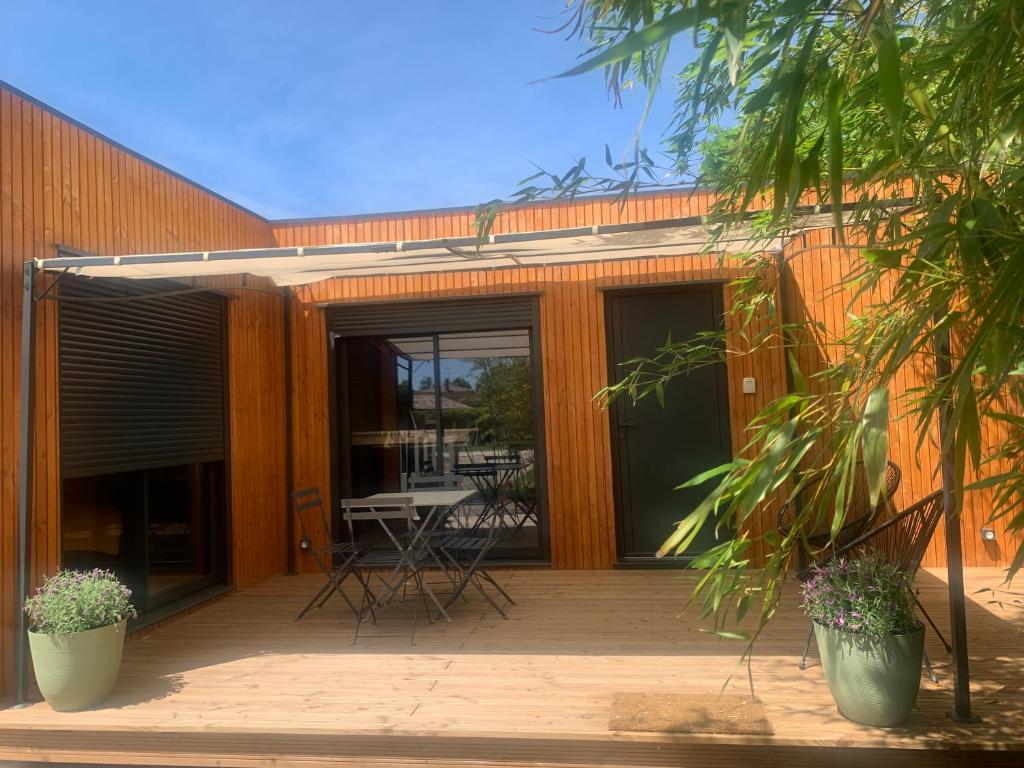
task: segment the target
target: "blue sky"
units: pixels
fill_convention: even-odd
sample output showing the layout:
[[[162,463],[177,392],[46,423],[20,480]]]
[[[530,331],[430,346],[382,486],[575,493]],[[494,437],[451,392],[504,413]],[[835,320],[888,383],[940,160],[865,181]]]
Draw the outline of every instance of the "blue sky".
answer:
[[[270,218],[331,215],[473,204],[511,193],[517,181],[533,172],[531,163],[562,171],[580,154],[595,164],[603,163],[605,142],[618,157],[628,145],[642,109],[642,96],[634,94],[619,111],[607,100],[600,72],[573,79],[528,84],[573,66],[580,44],[534,30],[558,27],[565,0],[347,2],[340,0],[297,2],[175,0],[171,2],[5,0],[5,44],[0,50],[0,78],[135,150]],[[671,107],[671,92],[662,92],[643,138],[648,148],[657,146]],[[677,65],[689,54],[678,43],[671,56]]]

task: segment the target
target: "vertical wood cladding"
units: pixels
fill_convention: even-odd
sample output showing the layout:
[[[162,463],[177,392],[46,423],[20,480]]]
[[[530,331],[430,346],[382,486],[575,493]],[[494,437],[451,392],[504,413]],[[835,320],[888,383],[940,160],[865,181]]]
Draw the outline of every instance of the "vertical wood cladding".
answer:
[[[608,423],[591,400],[594,393],[607,383],[602,288],[735,278],[735,270],[720,267],[715,257],[680,256],[555,267],[387,277],[339,278],[297,290],[293,343],[303,358],[295,360],[295,472],[311,484],[325,481],[328,420],[322,318],[316,302],[465,296],[537,291],[541,296],[545,410],[553,564],[568,568],[608,568],[615,556]],[[275,235],[282,246],[466,236],[474,232],[472,210],[457,210],[295,222],[274,222]],[[787,244],[789,310],[822,322],[836,334],[845,330],[851,295],[834,289],[851,264],[849,254],[832,246],[832,230],[822,228],[799,237]],[[709,196],[676,192],[639,196],[623,210],[610,200],[543,204],[502,214],[495,224],[495,232],[531,231],[575,226],[698,216],[708,211]],[[778,351],[762,350],[756,354],[728,360],[728,380],[733,446],[746,444],[745,423],[766,403],[786,390],[783,360]],[[891,429],[891,455],[905,473],[896,503],[904,506],[936,489],[937,441],[931,440],[918,452],[909,421],[896,409]],[[1002,522],[995,524],[997,541],[984,543],[977,534],[992,510],[991,492],[975,491],[966,499],[962,521],[966,566],[1007,564],[1018,543]],[[820,338],[800,349],[802,367],[809,371],[836,351]],[[928,372],[925,360],[901,372],[898,382],[902,393],[921,384]],[[940,528],[929,550],[925,564],[940,565],[944,562],[944,533]],[[773,512],[767,508],[751,526],[753,533],[762,533],[773,525]],[[749,375],[759,382],[756,395],[743,395],[740,382]],[[1002,426],[986,423],[986,441],[998,440]],[[728,304],[732,291],[726,286],[725,298]],[[755,550],[754,562],[764,554]]]
[[[740,274],[711,254],[552,266],[437,274],[339,278],[296,289],[293,320],[294,471],[296,484],[329,486],[329,435],[324,312],[315,305],[327,301],[382,301],[421,298],[447,298],[529,293],[540,294],[541,324],[539,338],[542,359],[551,561],[558,568],[610,568],[616,558],[609,419],[592,398],[608,381],[603,291],[619,287],[733,279]],[[609,200],[547,205],[503,215],[496,224],[495,231],[525,231],[592,224],[688,217],[706,212],[707,197],[675,193],[634,199],[624,212]],[[275,225],[280,245],[314,245],[352,241],[464,236],[473,232],[473,215],[468,211],[402,216]],[[772,398],[783,393],[786,379],[777,347],[728,361],[732,443],[742,447],[747,420]],[[743,395],[740,382],[744,376],[756,376],[759,386],[755,395]],[[772,517],[768,511],[754,527],[762,530]],[[725,298],[728,303],[733,291],[726,285]]]
[[[820,370],[824,364],[835,361],[842,351],[835,340],[849,330],[850,315],[863,311],[869,303],[883,300],[884,296],[877,293],[854,297],[852,291],[838,291],[834,289],[842,277],[856,268],[857,252],[837,246],[831,228],[809,232],[792,240],[786,247],[786,295],[791,298],[786,309],[788,319],[823,324],[830,333],[802,339],[796,356],[805,375]],[[890,456],[904,471],[895,502],[902,509],[941,487],[941,481],[936,471],[939,461],[939,440],[936,427],[918,449],[914,420],[909,413],[912,390],[927,384],[934,375],[934,359],[923,353],[901,370],[890,393]],[[965,494],[961,520],[965,566],[1007,565],[1018,547],[1019,538],[1006,529],[1006,520],[988,523],[994,504],[992,490],[975,490]],[[940,524],[924,561],[927,566],[942,566],[945,562],[945,527]],[[1005,438],[1005,426],[992,421],[985,421],[982,440],[993,446]],[[997,536],[994,542],[982,542],[979,532],[985,524],[995,528]],[[989,475],[1011,470],[1007,462],[996,462],[985,468]]]
[[[58,243],[102,254],[271,246],[276,242],[266,221],[133,154],[17,92],[0,86],[0,392],[0,668],[0,702],[6,699],[13,687],[13,643],[17,517],[18,435],[22,265],[26,260],[53,256]],[[260,288],[252,279],[234,278],[217,282],[234,296],[228,301],[232,451],[233,567],[236,584],[246,584],[284,569],[284,436],[282,336],[283,314],[281,295],[242,290],[243,285]],[[34,579],[52,572],[60,562],[60,494],[56,304],[50,300],[37,303],[36,400],[32,539]],[[36,291],[42,291],[51,278],[40,277]]]

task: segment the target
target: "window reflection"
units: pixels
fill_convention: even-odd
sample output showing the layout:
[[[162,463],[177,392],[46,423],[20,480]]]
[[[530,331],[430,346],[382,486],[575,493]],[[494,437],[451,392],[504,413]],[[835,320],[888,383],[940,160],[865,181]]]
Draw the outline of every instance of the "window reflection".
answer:
[[[472,490],[474,494],[448,522],[448,526],[472,533],[493,522],[500,528],[501,544],[494,551],[496,557],[508,559],[537,558],[540,554],[535,463],[534,382],[531,333],[526,329],[496,331],[347,339],[345,343],[350,436],[349,487],[352,496],[366,496],[377,492],[435,488]]]
[[[66,478],[62,481],[62,567],[79,570],[110,569],[133,590],[135,604],[143,613],[223,581],[225,568],[223,527],[226,516],[225,463],[219,461],[131,471],[106,475]]]

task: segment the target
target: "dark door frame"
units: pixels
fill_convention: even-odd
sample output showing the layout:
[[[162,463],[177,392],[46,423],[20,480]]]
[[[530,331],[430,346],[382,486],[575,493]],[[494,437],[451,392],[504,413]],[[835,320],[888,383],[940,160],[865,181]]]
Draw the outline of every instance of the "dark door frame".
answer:
[[[531,299],[530,321],[525,324],[518,323],[512,326],[479,327],[461,327],[457,321],[444,322],[426,332],[409,331],[389,335],[434,336],[452,333],[495,331],[524,328],[529,332],[531,355],[533,402],[534,461],[537,496],[539,558],[526,561],[508,561],[510,565],[551,565],[551,543],[548,508],[547,456],[544,409],[544,380],[541,349],[539,293],[524,293],[522,297]],[[347,335],[334,331],[328,321],[326,310],[335,305],[321,305],[327,355],[327,374],[330,464],[329,473],[332,525],[340,531],[340,500],[350,493],[348,481],[339,477],[338,466],[343,459],[349,465],[350,431],[348,408],[340,408],[339,400],[348,400],[348,374],[346,367],[343,344]],[[432,303],[430,299],[396,299],[391,301],[363,301],[351,303],[382,305],[397,303]],[[433,301],[444,302],[461,301],[480,301],[487,296],[474,295],[465,297],[447,297]],[[356,332],[352,337],[378,334]],[[504,299],[510,294],[501,294]]]
[[[717,330],[724,329],[724,288],[728,280],[701,280],[640,286],[604,287],[606,351],[609,384],[617,381],[622,377],[616,366],[617,352],[621,345],[618,299],[626,297],[660,294],[681,294],[711,288]],[[618,437],[621,429],[627,426],[619,422],[622,416],[619,406],[608,407],[612,469],[614,512],[616,535],[616,568],[677,568],[685,566],[692,558],[682,557],[664,558],[625,556],[625,503],[622,485],[623,457]],[[720,428],[731,443],[731,420],[732,406],[729,399],[727,375],[717,376],[718,395],[726,405]]]

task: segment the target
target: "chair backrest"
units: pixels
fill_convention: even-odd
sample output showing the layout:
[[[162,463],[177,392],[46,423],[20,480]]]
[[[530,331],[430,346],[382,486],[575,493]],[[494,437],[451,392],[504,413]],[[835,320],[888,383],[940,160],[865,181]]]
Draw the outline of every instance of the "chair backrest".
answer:
[[[870,490],[862,461],[858,462],[854,469],[854,478],[849,505],[843,526],[837,533],[832,542],[833,548],[840,548],[857,538],[879,518],[880,514],[888,508],[901,482],[902,472],[894,462],[888,460],[885,471],[883,492],[877,504],[873,507],[870,501]],[[786,504],[780,511],[778,518],[778,525],[786,530],[791,527],[800,507],[816,489],[813,484],[804,490],[799,498]],[[818,536],[826,532],[831,523],[830,519],[823,522],[827,524],[824,531],[817,530],[811,533]]]
[[[858,462],[855,468],[855,478],[851,496],[850,507],[851,517],[856,513],[860,516],[871,513],[872,507],[870,496],[870,490],[863,462]],[[892,498],[899,486],[902,474],[900,468],[893,461],[888,461],[885,470],[883,487],[881,496],[874,508],[876,510]]]
[[[406,488],[410,490],[421,489],[450,490],[457,490],[462,488],[463,477],[455,474],[447,474],[443,475],[413,475],[408,477],[406,481]]]
[[[833,546],[842,547],[856,538],[876,522],[889,505],[900,484],[902,474],[900,468],[893,461],[888,461],[885,470],[882,494],[876,505],[872,506],[870,498],[870,489],[862,461],[855,466],[854,482],[847,517],[847,522],[836,535]]]
[[[411,497],[396,497],[385,500],[378,500],[366,498],[344,499],[341,502],[343,517],[348,529],[350,541],[355,542],[354,529],[354,523],[362,521],[377,521],[389,536],[394,539],[395,535],[387,521],[405,521],[407,533],[415,528],[416,511]]]
[[[938,522],[944,511],[942,491],[936,491],[859,537],[842,550],[836,551],[836,556],[845,556],[853,552],[870,549],[879,552],[891,563],[912,574],[918,569],[936,529]]]
[[[308,549],[320,536],[326,541],[331,541],[331,527],[319,487],[311,487],[305,489],[297,490],[290,493],[293,513],[299,522],[302,539]]]

